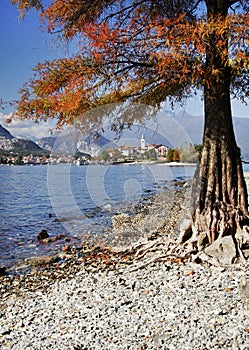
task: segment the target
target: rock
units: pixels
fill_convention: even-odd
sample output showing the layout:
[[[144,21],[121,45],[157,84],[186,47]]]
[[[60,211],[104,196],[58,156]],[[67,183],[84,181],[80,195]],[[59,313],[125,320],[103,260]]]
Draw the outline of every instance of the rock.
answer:
[[[174,181],[174,185],[176,186],[183,187],[185,185],[186,181]]]
[[[27,264],[29,264],[31,266],[40,266],[48,264],[51,264],[59,261],[61,259],[56,255],[54,256],[44,256],[34,257],[25,260]]]
[[[42,243],[49,243],[54,242],[60,240],[66,236],[63,235],[56,235],[58,236],[50,237],[42,239]]]
[[[131,218],[128,214],[122,213],[123,214],[119,214],[112,217],[112,223],[114,227],[119,227],[125,224],[130,223],[131,219]]]
[[[7,274],[6,269],[6,267],[2,266],[0,266],[0,276],[5,276]]]
[[[37,238],[39,241],[42,240],[49,238],[49,236],[46,230],[44,228],[37,236]]]
[[[180,231],[179,240],[178,238],[179,243],[184,243],[189,239],[191,238],[192,232],[192,221],[187,219],[183,219],[185,220],[180,224]]]
[[[232,264],[237,255],[236,253],[236,249],[232,236],[226,236],[219,239],[214,242],[214,243],[209,246],[204,250],[206,254],[212,257],[217,259],[222,264]]]
[[[240,283],[240,293],[245,303],[246,308],[249,309],[249,281],[247,280],[241,280]]]
[[[64,245],[62,248],[63,253],[64,252],[67,252],[71,250],[71,249],[70,245]]]

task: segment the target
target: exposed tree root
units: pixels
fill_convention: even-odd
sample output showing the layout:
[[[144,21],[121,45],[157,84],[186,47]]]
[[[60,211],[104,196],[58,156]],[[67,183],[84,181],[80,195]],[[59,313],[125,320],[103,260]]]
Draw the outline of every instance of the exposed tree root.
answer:
[[[137,271],[158,262],[172,262],[181,263],[191,261],[198,263],[203,263],[218,267],[222,265],[220,261],[214,257],[210,256],[205,252],[201,241],[204,237],[204,235],[198,235],[194,229],[192,232],[192,225],[189,224],[181,235],[178,241],[161,236],[152,242],[148,238],[148,241],[137,245],[118,253],[119,257],[123,258],[129,256],[133,262],[132,266],[126,270],[121,272],[126,273]],[[237,232],[235,240],[236,249],[238,253],[238,261],[244,265],[248,263],[243,253],[243,246],[249,243],[248,230],[247,232],[248,227],[244,227],[243,230]]]

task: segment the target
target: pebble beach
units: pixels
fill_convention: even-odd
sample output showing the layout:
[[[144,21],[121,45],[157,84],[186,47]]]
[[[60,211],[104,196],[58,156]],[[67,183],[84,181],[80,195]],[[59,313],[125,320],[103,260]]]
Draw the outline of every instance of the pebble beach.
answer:
[[[123,349],[197,349],[249,349],[249,274],[248,265],[243,265],[236,261],[233,265],[211,266],[190,261],[170,260],[151,263],[147,265],[127,255],[118,260],[119,252],[140,242],[153,241],[154,237],[164,235],[177,240],[181,223],[188,215],[190,189],[188,185],[167,193],[161,193],[138,208],[134,217],[130,219],[123,217],[123,223],[114,218],[112,231],[106,243],[112,246],[112,255],[106,247],[95,247],[69,248],[47,263],[31,266],[25,273],[13,274],[0,277],[0,349],[33,350],[54,349],[58,350]],[[155,254],[151,250],[150,259]]]

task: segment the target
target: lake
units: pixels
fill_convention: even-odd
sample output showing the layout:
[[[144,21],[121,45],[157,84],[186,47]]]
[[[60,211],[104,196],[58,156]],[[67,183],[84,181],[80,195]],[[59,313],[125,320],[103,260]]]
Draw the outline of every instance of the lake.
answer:
[[[1,183],[0,196],[0,265],[10,266],[25,258],[50,254],[54,251],[60,249],[62,242],[58,241],[52,244],[39,244],[36,238],[41,229],[46,229],[50,237],[62,234],[69,236],[75,244],[79,244],[83,236],[87,234],[101,234],[110,227],[112,214],[126,210],[128,205],[142,201],[145,197],[163,190],[172,188],[173,181],[188,178],[193,178],[195,166],[169,166],[165,164],[150,163],[146,164],[99,165],[79,166],[67,164],[40,166],[0,166],[0,179]]]

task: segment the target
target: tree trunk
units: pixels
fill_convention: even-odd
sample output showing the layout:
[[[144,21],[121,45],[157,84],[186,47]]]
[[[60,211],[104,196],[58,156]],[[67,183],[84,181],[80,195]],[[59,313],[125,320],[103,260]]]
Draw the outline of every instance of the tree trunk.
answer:
[[[196,232],[206,234],[206,244],[211,244],[217,239],[230,234],[234,236],[238,229],[241,229],[244,222],[248,215],[247,190],[244,178],[240,156],[240,151],[237,146],[235,139],[233,128],[231,111],[229,90],[226,82],[220,82],[216,87],[212,84],[212,89],[206,89],[205,94],[205,124],[203,142],[203,147],[200,162],[197,168],[193,185],[193,200],[192,215],[193,227]]]
[[[204,247],[211,244],[216,240],[224,236],[231,235],[235,238],[236,232],[241,231],[243,225],[248,217],[248,203],[246,183],[244,179],[240,155],[240,151],[236,143],[233,127],[230,97],[230,71],[226,64],[225,49],[228,53],[228,42],[226,38],[216,33],[212,33],[209,38],[206,49],[206,61],[207,73],[204,90],[205,125],[204,127],[203,146],[199,165],[198,165],[193,183],[192,198],[193,202],[192,211],[192,233],[201,246]],[[207,0],[208,16],[225,15],[228,9],[220,8],[221,4],[225,1]],[[189,238],[186,233],[185,240]],[[222,41],[222,47],[219,45]]]

